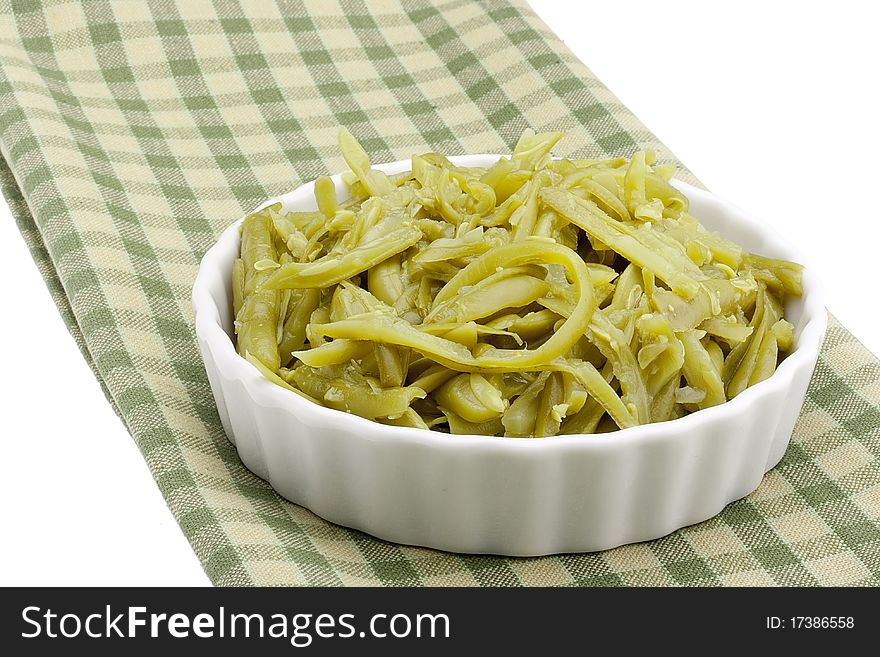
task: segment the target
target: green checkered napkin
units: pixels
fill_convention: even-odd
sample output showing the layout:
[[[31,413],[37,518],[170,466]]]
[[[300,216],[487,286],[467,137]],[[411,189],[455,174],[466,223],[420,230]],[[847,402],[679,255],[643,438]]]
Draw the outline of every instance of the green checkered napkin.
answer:
[[[598,553],[529,559],[465,556],[391,544],[331,524],[284,500],[243,467],[221,427],[196,345],[189,296],[200,258],[223,229],[260,201],[344,166],[334,142],[338,125],[347,125],[377,162],[403,159],[416,152],[508,152],[525,127],[566,132],[560,155],[624,156],[651,146],[666,160],[673,157],[563,45],[521,0],[246,2],[246,16],[238,2],[105,2],[0,0],[0,180],[19,227],[77,343],[141,450],[168,504],[212,580],[219,585],[878,585],[880,578],[880,363],[833,319],[811,388],[786,456],[750,497],[729,506],[716,518],[654,541]]]

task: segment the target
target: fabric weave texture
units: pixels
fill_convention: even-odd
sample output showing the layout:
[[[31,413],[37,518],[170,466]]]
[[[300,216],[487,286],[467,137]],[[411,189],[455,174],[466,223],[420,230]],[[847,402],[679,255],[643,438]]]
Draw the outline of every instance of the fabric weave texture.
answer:
[[[136,441],[165,499],[212,581],[218,585],[429,585],[521,586],[544,585],[879,585],[880,573],[880,363],[833,319],[788,453],[756,491],[710,520],[657,540],[597,553],[526,559],[460,555],[392,544],[329,523],[283,499],[242,465],[222,429],[197,348],[189,297],[200,259],[223,229],[263,200],[345,167],[336,147],[337,126],[345,125],[357,136],[375,162],[398,160],[420,152],[509,152],[524,129],[564,131],[559,155],[585,157],[626,156],[650,146],[667,162],[674,158],[520,0],[353,0],[294,2],[86,2],[58,0],[0,0],[0,181],[11,211],[71,333],[110,401]],[[683,166],[677,176],[696,182]]]

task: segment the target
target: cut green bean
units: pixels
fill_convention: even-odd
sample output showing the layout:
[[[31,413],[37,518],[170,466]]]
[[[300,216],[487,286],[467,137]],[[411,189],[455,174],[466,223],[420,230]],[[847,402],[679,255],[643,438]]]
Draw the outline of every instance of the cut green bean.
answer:
[[[275,245],[272,220],[266,210],[248,216],[242,224],[241,245],[241,255],[243,274],[241,305],[235,319],[237,346],[240,354],[249,353],[272,371],[277,370],[281,364],[278,346],[277,327],[277,310],[279,295],[277,291],[260,289],[272,270],[256,265],[267,262],[277,262],[278,256]]]

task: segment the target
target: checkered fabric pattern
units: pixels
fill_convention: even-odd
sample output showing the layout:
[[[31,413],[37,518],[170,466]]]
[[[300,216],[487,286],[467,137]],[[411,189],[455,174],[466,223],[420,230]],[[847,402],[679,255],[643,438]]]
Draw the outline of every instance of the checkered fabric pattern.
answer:
[[[878,585],[880,576],[880,363],[833,319],[790,449],[753,495],[727,507],[718,517],[661,539],[598,553],[523,559],[458,555],[392,544],[331,524],[286,501],[243,467],[221,428],[196,345],[189,295],[201,256],[224,228],[262,200],[344,166],[334,143],[338,125],[347,125],[378,163],[429,150],[452,154],[509,151],[525,127],[566,132],[560,155],[613,157],[651,146],[667,161],[672,156],[562,44],[521,0],[349,0],[298,2],[105,2],[0,0],[0,181],[19,227],[81,351],[135,439],[172,511],[214,584],[231,585]]]

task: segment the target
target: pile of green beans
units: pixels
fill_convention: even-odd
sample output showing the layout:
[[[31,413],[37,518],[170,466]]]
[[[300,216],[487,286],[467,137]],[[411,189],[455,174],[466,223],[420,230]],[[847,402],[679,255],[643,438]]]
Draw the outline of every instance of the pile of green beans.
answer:
[[[801,266],[748,253],[698,222],[688,211],[688,199],[669,182],[675,166],[657,164],[651,151],[638,152],[629,160],[552,159],[550,151],[563,135],[524,133],[512,154],[487,167],[459,167],[435,152],[412,157],[412,170],[390,176],[372,168],[364,150],[346,129],[340,130],[339,144],[350,171],[343,175],[350,199],[339,204],[334,183],[325,176],[315,182],[316,211],[286,213],[279,203],[249,215],[242,223],[240,256],[231,270],[237,350],[271,381],[318,404],[387,424],[465,434],[527,437],[604,432],[674,418],[722,403],[771,375],[793,343],[792,325],[783,318],[785,295],[801,295]]]

